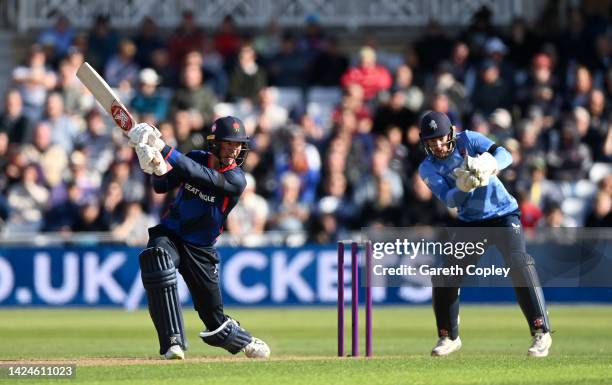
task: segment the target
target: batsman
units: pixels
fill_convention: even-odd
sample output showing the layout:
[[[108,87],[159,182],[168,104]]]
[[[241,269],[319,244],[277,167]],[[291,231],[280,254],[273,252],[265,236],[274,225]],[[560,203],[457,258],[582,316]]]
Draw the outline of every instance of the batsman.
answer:
[[[183,359],[187,346],[181,308],[177,292],[177,271],[182,275],[192,296],[195,309],[207,329],[199,334],[203,341],[209,345],[222,348],[233,354],[244,352],[248,358],[269,358],[270,350],[266,343],[254,337],[235,320],[224,313],[218,270],[220,257],[214,246],[216,240],[222,231],[224,220],[238,201],[246,185],[245,175],[240,167],[248,154],[248,140],[243,123],[235,117],[227,116],[216,120],[207,139],[208,146],[207,151],[195,150],[185,155],[165,144],[157,128],[141,122],[129,131],[130,146],[134,147],[143,171],[153,175],[154,190],[158,193],[167,193],[178,187],[176,198],[167,213],[163,216],[160,224],[149,229],[149,240],[147,246],[139,255],[142,281],[147,294],[149,312],[158,335],[160,354],[167,359]]]
[[[497,145],[485,136],[475,132],[465,131],[455,134],[455,128],[445,114],[431,111],[424,115],[420,123],[421,141],[428,155],[419,168],[420,175],[436,197],[450,208],[457,208],[461,227],[501,228],[495,234],[501,234],[487,244],[494,244],[503,256],[505,264],[509,267],[518,302],[528,323],[533,341],[528,350],[528,356],[539,357],[547,356],[552,343],[550,323],[548,317],[543,293],[535,267],[534,259],[527,253],[520,218],[520,212],[516,199],[510,195],[496,175],[501,170],[512,164],[512,155],[505,149]],[[432,298],[439,339],[431,354],[435,356],[446,356],[460,349],[462,344],[459,335],[459,284],[455,281],[450,283],[442,277],[433,277],[432,282]]]

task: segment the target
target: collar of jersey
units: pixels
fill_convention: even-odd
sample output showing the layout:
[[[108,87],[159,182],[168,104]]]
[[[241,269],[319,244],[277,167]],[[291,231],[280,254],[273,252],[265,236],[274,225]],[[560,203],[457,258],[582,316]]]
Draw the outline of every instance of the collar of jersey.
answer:
[[[216,171],[223,173],[232,169],[236,167],[236,163],[235,162],[231,164],[231,165],[217,169]],[[208,153],[208,157],[207,161],[209,169],[210,168],[212,168],[211,160],[212,161],[211,153]]]

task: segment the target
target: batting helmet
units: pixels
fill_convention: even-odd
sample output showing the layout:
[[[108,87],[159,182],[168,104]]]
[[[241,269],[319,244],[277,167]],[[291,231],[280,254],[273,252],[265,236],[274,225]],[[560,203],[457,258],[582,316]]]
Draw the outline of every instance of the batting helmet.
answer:
[[[235,160],[237,165],[240,167],[245,160],[249,150],[249,138],[246,134],[245,126],[241,120],[232,116],[226,116],[216,120],[211,127],[209,136],[207,134],[207,150],[212,153],[218,156],[219,146],[219,141],[237,142],[242,144],[241,151]]]
[[[448,157],[454,149],[456,145],[456,141],[454,129],[455,129],[447,115],[443,113],[435,111],[430,111],[423,116],[420,122],[420,136],[421,142],[427,154],[442,159]],[[448,139],[447,143],[450,147],[447,155],[443,157],[436,156],[427,143],[427,140],[446,136]]]

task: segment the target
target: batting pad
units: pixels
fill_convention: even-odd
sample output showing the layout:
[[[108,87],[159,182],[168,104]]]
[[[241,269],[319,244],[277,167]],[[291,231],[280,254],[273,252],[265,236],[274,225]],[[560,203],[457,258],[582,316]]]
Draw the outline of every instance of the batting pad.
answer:
[[[228,351],[233,354],[236,354],[251,342],[252,338],[251,334],[241,327],[239,326],[238,322],[230,318],[228,318],[223,324],[213,331],[204,331],[199,334],[203,341],[211,346],[220,347]]]
[[[172,345],[180,345],[184,351],[187,347],[184,335],[184,327],[180,303],[178,299],[176,270],[171,257],[167,251],[159,247],[152,247],[142,251],[139,257],[140,261],[142,281],[147,293],[149,312],[157,331],[160,345],[160,354],[164,354]]]

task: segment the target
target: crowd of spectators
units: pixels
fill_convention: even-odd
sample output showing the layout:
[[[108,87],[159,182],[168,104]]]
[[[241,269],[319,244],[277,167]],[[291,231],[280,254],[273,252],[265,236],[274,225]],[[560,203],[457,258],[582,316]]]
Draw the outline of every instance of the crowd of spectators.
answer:
[[[24,60],[12,73],[13,87],[5,96],[0,113],[0,230],[9,235],[15,233],[105,231],[122,241],[146,242],[146,228],[159,220],[173,197],[154,193],[149,179],[139,169],[131,148],[75,76],[76,68],[87,59],[118,92],[137,119],[158,126],[165,141],[183,152],[204,148],[207,129],[216,117],[231,114],[242,118],[252,139],[250,155],[244,165],[248,183],[243,198],[227,220],[226,232],[245,241],[266,231],[303,232],[311,242],[330,242],[364,226],[444,225],[452,222],[454,214],[437,201],[415,171],[425,155],[419,141],[418,118],[427,109],[447,113],[458,130],[475,130],[491,138],[513,153],[513,164],[499,175],[521,204],[524,226],[611,226],[612,178],[610,166],[612,159],[612,26],[609,16],[570,9],[567,27],[542,31],[517,18],[507,30],[492,27],[490,10],[481,8],[467,28],[451,37],[433,20],[420,36],[408,37],[405,51],[389,51],[372,36],[365,36],[363,46],[355,52],[343,52],[342,44],[314,18],[309,18],[304,29],[284,30],[273,22],[263,30],[246,33],[228,15],[214,32],[201,29],[191,12],[185,12],[179,26],[168,34],[158,31],[154,18],[145,18],[134,35],[115,30],[106,16],[98,16],[92,31],[76,31],[64,16],[38,37]]]

